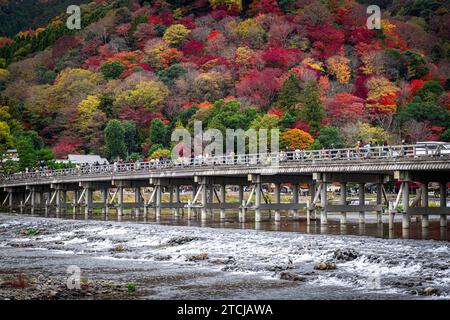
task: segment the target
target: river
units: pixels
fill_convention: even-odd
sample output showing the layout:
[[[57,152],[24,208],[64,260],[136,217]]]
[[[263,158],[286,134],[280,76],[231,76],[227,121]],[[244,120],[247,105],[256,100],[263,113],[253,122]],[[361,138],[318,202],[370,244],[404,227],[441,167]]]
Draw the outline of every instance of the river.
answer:
[[[349,224],[344,233],[337,223],[331,223],[326,231],[315,225],[307,229],[304,223],[285,222],[277,226],[270,222],[256,227],[253,222],[244,226],[231,222],[196,226],[197,220],[191,223],[170,221],[154,222],[81,220],[9,214],[0,214],[0,268],[2,276],[23,273],[32,278],[35,273],[41,277],[55,277],[56,281],[63,281],[68,278],[67,267],[78,266],[85,278],[97,281],[114,281],[123,285],[132,283],[138,293],[129,296],[112,292],[107,298],[154,299],[448,299],[450,295],[450,242],[440,240],[402,239],[397,227],[389,240],[389,232],[368,222],[362,231],[358,225]],[[22,295],[19,289],[0,285],[0,297],[8,299],[35,297]],[[442,233],[433,220],[428,237],[442,238]],[[321,262],[329,262],[337,267],[333,270],[315,270],[314,266]],[[413,224],[408,238],[422,238],[419,234]],[[76,297],[82,299],[103,298],[95,292],[85,296]],[[52,296],[63,299],[69,296],[56,292]],[[292,275],[298,276],[300,281],[292,281]],[[448,231],[443,234],[447,240]]]

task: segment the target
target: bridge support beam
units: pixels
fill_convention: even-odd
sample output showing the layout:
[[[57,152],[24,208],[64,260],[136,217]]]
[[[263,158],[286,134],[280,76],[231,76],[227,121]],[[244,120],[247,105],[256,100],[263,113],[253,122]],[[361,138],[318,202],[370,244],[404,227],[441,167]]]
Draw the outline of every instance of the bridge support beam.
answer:
[[[341,182],[340,185],[341,192],[340,197],[340,204],[346,206],[347,204],[347,183],[345,182]],[[347,213],[346,211],[342,211],[341,214],[341,218],[340,222],[342,225],[346,225],[347,223]]]
[[[176,185],[175,187],[174,194],[174,199],[175,203],[179,204],[180,203],[181,205],[180,190],[180,186]],[[175,210],[175,218],[177,218],[178,219],[180,215],[180,208],[177,204],[177,206]]]
[[[77,213],[78,209],[79,190],[74,190],[73,193],[72,206],[73,214],[74,218]]]
[[[109,193],[109,189],[107,188],[103,188],[102,191],[102,205],[103,203],[102,212],[102,216],[103,214],[106,218],[109,214],[109,205],[108,201]]]
[[[226,202],[226,185],[224,184],[221,185],[220,201],[222,206],[221,205],[220,214],[220,218],[221,220],[225,220],[226,218],[225,212],[225,208],[224,206]]]
[[[141,191],[140,187],[136,187],[135,189],[134,187],[135,203],[135,207],[134,212],[135,210],[135,215],[136,219],[138,219],[140,215],[140,207],[142,203],[141,195]]]
[[[243,185],[239,185],[239,202],[241,206],[241,209],[239,213],[239,222],[243,223],[245,222],[246,210],[246,204],[244,198],[244,187]]]
[[[447,183],[445,182],[440,182],[440,206],[441,208],[445,208],[447,205]],[[446,228],[447,226],[447,217],[445,214],[441,214],[440,217],[440,226]]]
[[[429,204],[428,193],[428,182],[424,182],[424,180],[421,185],[421,206],[425,208],[428,208]],[[423,214],[421,217],[422,228],[428,228],[429,226],[429,218],[427,214]]]
[[[201,216],[201,220],[204,221],[207,219],[207,205],[208,187],[206,183],[206,179],[204,178],[202,182],[203,182],[202,187],[201,185],[202,199],[202,203]]]
[[[403,208],[402,227],[404,229],[409,229],[410,225],[410,218],[407,212],[409,207],[409,185],[408,181],[403,181],[402,184],[402,204]]]
[[[381,209],[382,202],[383,186],[383,184],[381,183],[377,183],[377,188],[376,203],[378,207],[379,205]],[[380,209],[378,209],[376,215],[377,213],[377,222],[378,224],[382,224],[382,210]]]
[[[294,204],[298,204],[299,200],[299,185],[295,183],[294,185],[293,183],[292,194],[292,203]],[[293,217],[294,219],[298,219],[299,218],[299,214],[298,209],[293,209],[295,210],[292,210]]]
[[[118,185],[117,188],[117,195],[118,199],[117,208],[117,213],[118,217],[122,217],[124,213],[124,205],[123,207],[124,201],[124,189],[123,185]]]
[[[327,213],[327,206],[328,202],[327,197],[327,182],[323,181],[322,180],[321,187],[321,194],[320,198],[321,202],[321,215],[320,217],[321,225],[325,225],[324,226],[328,224]]]
[[[275,187],[274,191],[275,195],[275,202],[276,204],[280,204],[281,200],[281,193],[280,195],[281,189],[281,184],[279,183],[275,183]],[[280,222],[281,219],[280,214],[280,210],[276,208],[274,218],[275,222]]]
[[[359,204],[360,206],[364,206],[365,204],[365,184],[363,183],[359,183],[358,186],[359,200]],[[360,224],[364,224],[365,222],[365,211],[360,211],[359,214],[359,222]]]
[[[85,187],[85,216],[86,220],[90,215],[91,217],[93,210],[92,206],[93,202],[93,190],[91,187],[87,187],[86,189]]]
[[[262,221],[262,217],[260,208],[261,202],[261,176],[256,174],[254,182],[255,194],[255,222],[260,222]]]

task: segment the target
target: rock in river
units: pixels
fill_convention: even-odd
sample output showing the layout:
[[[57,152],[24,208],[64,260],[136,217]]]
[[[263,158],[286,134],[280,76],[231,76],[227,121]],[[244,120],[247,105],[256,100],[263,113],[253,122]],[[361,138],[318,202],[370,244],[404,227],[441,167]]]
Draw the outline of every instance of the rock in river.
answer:
[[[320,262],[314,266],[314,269],[319,270],[332,270],[336,269],[336,264],[329,262]]]
[[[298,281],[304,281],[305,279],[305,278],[295,273],[285,271],[280,273],[280,278],[281,280]]]

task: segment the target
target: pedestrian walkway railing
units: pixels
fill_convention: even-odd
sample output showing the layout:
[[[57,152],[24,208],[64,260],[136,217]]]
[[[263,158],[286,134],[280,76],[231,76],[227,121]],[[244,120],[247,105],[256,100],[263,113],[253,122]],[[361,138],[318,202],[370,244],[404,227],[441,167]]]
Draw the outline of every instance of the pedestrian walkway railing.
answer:
[[[174,159],[160,159],[131,163],[118,162],[106,165],[86,165],[79,167],[56,170],[39,170],[0,176],[0,181],[5,182],[9,181],[36,180],[58,177],[92,175],[92,176],[128,172],[144,172],[170,169],[175,168],[184,168],[230,166],[272,166],[285,163],[293,162],[309,164],[325,161],[347,161],[362,162],[374,159],[382,160],[420,159],[433,159],[439,157],[450,157],[450,145],[433,143],[425,144],[390,146],[383,146],[337,149],[281,151],[276,153],[252,154],[212,156],[178,157]]]

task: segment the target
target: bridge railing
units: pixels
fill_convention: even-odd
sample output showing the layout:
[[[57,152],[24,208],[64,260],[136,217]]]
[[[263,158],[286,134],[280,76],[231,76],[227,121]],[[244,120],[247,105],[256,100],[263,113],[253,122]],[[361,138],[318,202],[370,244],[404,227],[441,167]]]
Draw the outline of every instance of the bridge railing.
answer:
[[[335,149],[309,150],[281,151],[276,153],[260,154],[237,155],[231,154],[219,156],[214,156],[180,157],[176,159],[152,160],[144,162],[128,163],[117,163],[105,165],[88,165],[80,167],[56,170],[46,170],[26,172],[0,176],[0,181],[6,182],[10,181],[37,180],[43,180],[51,178],[80,176],[87,175],[93,176],[118,173],[133,172],[144,172],[160,170],[172,168],[197,167],[232,166],[240,165],[249,166],[266,166],[275,165],[278,163],[293,162],[306,163],[324,161],[364,161],[370,159],[393,159],[450,156],[450,147],[448,150],[444,145],[429,143],[431,144],[368,147]]]

